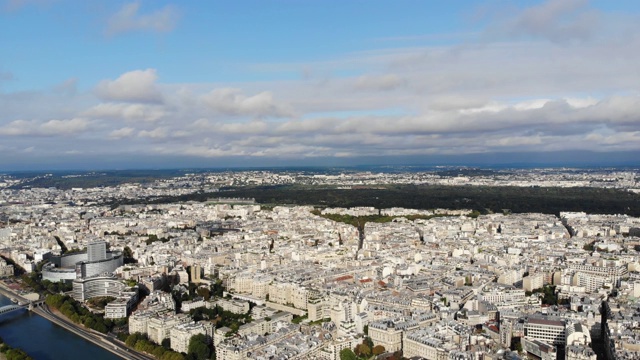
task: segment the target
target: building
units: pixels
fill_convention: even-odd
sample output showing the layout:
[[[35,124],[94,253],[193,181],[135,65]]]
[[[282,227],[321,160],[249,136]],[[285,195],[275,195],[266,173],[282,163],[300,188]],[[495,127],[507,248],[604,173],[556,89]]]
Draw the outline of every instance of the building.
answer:
[[[250,306],[248,301],[236,300],[233,299],[229,300],[222,298],[215,301],[210,301],[206,303],[206,308],[213,308],[216,306],[220,306],[223,310],[231,312],[237,314],[245,314],[250,311]]]
[[[135,303],[135,301],[131,301],[133,298],[120,297],[115,300],[107,304],[105,308],[104,318],[110,319],[114,319],[125,318],[127,317],[129,311]]]
[[[200,334],[206,335],[209,342],[211,342],[212,336],[212,327],[210,322],[206,326],[204,322],[188,322],[190,323],[180,324],[170,329],[170,339],[171,349],[177,352],[188,353],[188,348],[190,340],[193,336]]]
[[[191,282],[197,284],[201,282],[201,268],[199,264],[195,264],[190,267],[191,276]]]
[[[557,352],[556,348],[548,343],[538,340],[534,339],[530,339],[525,337],[521,339],[523,349],[528,356],[528,358],[533,358],[543,360],[557,360]]]
[[[524,336],[533,340],[539,340],[546,343],[556,345],[560,345],[564,346],[566,342],[565,331],[565,320],[554,320],[544,317],[529,317],[524,324]]]
[[[170,331],[173,327],[190,322],[191,320],[188,314],[179,314],[175,315],[163,314],[158,314],[158,315],[150,317],[147,323],[147,334],[150,340],[158,344],[162,344],[163,340],[170,338]]]
[[[7,263],[4,259],[0,259],[0,277],[9,277],[14,275],[14,266],[10,264]]]
[[[523,280],[523,290],[531,292],[535,289],[543,288],[544,284],[544,274],[542,273],[536,273],[538,274],[534,274],[524,277]]]
[[[76,300],[82,302],[94,297],[103,296],[108,296],[117,298],[105,306],[105,318],[115,319],[120,318],[126,318],[129,313],[138,301],[138,290],[137,286],[131,287],[126,286],[123,282],[110,274],[98,276],[82,279],[74,279],[73,284],[72,297]]]
[[[570,345],[566,347],[565,354],[565,360],[597,360],[597,356],[593,349],[589,347],[585,346],[578,346]]]
[[[181,307],[182,312],[188,312],[193,309],[195,309],[201,307],[205,307],[206,305],[203,298],[197,298],[191,301],[186,301],[182,302]]]
[[[95,262],[105,260],[107,259],[106,253],[107,255],[106,242],[104,241],[96,241],[88,243],[87,248],[87,262]]]
[[[43,280],[48,280],[52,282],[64,281],[69,282],[73,281],[74,279],[87,278],[106,273],[111,273],[123,265],[123,254],[119,251],[106,251],[106,243],[103,241],[90,242],[85,252],[61,255],[51,257],[50,262],[45,265],[42,269],[42,274]]]
[[[74,280],[73,283],[72,297],[76,300],[82,302],[93,297],[104,296],[109,296],[116,297],[128,287],[120,280],[113,275],[107,274],[102,276],[95,276],[90,278],[78,279]]]

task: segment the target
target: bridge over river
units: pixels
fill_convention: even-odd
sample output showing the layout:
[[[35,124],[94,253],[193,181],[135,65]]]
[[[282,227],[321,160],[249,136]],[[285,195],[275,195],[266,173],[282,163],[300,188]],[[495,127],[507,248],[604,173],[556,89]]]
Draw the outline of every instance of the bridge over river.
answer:
[[[0,315],[2,315],[11,312],[23,309],[27,309],[30,311],[34,308],[43,304],[45,302],[43,301],[32,301],[34,302],[29,302],[24,304],[10,305],[8,305],[0,307]]]

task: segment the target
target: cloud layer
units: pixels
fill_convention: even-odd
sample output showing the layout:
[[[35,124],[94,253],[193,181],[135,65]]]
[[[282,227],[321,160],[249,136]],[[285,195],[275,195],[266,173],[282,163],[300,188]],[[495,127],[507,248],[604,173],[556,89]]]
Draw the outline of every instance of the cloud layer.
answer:
[[[354,159],[387,156],[425,156],[494,153],[585,151],[610,152],[640,152],[640,74],[637,60],[640,56],[640,37],[635,20],[614,18],[593,9],[583,0],[553,0],[521,10],[509,17],[495,19],[481,33],[463,43],[449,45],[401,47],[347,54],[334,60],[303,63],[253,64],[246,71],[303,73],[299,78],[253,82],[195,84],[162,82],[163,70],[150,68],[136,69],[102,79],[88,91],[77,91],[75,78],[41,92],[0,93],[0,139],[4,152],[23,156],[68,155],[165,157],[180,156],[198,159],[243,158],[296,159],[301,165],[314,158]],[[176,25],[177,11],[168,7],[142,14],[139,2],[123,6],[109,21],[108,35],[138,30],[169,31]],[[0,82],[12,78],[0,75]]]

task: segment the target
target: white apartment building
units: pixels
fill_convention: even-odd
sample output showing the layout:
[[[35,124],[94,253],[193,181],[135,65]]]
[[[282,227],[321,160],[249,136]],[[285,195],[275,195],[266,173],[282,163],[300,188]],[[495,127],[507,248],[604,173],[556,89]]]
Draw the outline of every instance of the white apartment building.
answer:
[[[153,317],[148,320],[147,327],[147,334],[150,340],[157,344],[161,344],[164,339],[170,338],[170,330],[175,326],[187,323],[191,320],[188,314],[178,314],[176,315],[169,315]]]
[[[534,290],[535,289],[543,288],[544,284],[544,274],[542,273],[538,273],[536,274],[532,274],[523,278],[523,289],[530,292]]]
[[[565,321],[561,320],[554,320],[543,318],[537,318],[529,317],[524,325],[524,335],[529,338],[542,341],[546,343],[558,345],[564,345],[566,341],[565,332]]]
[[[191,301],[186,301],[182,302],[181,307],[182,312],[188,312],[194,309],[201,307],[205,307],[207,305],[206,304],[203,298],[199,298]]]
[[[13,276],[14,274],[14,269],[13,265],[7,264],[7,263],[4,259],[0,259],[0,277],[6,277]]]
[[[206,303],[206,308],[213,308],[216,306],[220,306],[223,310],[238,314],[246,314],[250,309],[249,301],[219,299],[215,301],[210,301]]]
[[[525,289],[507,288],[501,289],[494,289],[490,291],[484,291],[479,293],[477,297],[479,301],[485,301],[497,305],[504,305],[508,304],[519,305],[526,303],[525,293]]]
[[[206,335],[211,340],[212,327],[210,323],[208,326],[209,330],[203,322],[190,322],[184,324],[178,325],[170,329],[170,339],[171,349],[177,352],[188,353],[188,348],[191,337],[200,334]]]

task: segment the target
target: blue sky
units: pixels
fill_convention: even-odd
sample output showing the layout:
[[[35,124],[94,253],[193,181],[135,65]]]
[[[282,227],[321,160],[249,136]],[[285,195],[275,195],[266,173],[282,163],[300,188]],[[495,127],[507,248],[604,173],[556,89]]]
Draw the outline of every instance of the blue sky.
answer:
[[[640,151],[640,60],[640,4],[636,1],[545,0],[541,1],[121,1],[0,0],[0,153],[0,169],[143,166],[174,167],[183,164],[209,166],[236,164],[356,164],[373,159],[419,162],[473,159],[535,153],[552,160],[562,153],[598,152],[598,159],[624,154],[631,159]]]

